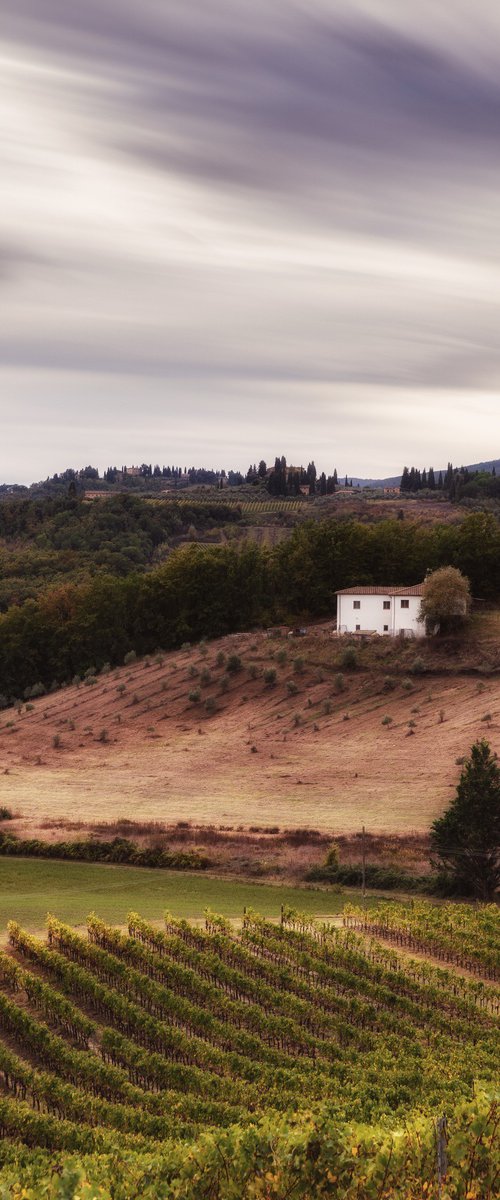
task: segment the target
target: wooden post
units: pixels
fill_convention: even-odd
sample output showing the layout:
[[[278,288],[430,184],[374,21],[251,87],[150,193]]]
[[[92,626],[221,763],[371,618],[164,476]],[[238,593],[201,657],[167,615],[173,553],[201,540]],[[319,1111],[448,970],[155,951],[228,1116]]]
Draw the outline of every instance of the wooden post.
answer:
[[[363,903],[366,907],[366,858],[365,835],[365,827],[363,824],[362,831],[362,893]]]

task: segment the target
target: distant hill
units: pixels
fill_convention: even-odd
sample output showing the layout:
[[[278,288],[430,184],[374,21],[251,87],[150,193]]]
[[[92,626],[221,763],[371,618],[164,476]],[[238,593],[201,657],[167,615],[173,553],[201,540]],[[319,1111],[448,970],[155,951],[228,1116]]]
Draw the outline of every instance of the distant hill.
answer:
[[[388,487],[400,485],[401,479],[401,474],[396,476],[379,479],[355,477],[352,477],[352,484],[363,487]],[[465,465],[467,469],[472,472],[477,471],[486,471],[491,472],[494,466],[497,474],[500,472],[500,458],[495,460],[489,460],[473,464],[460,464],[460,466]],[[446,467],[442,468],[434,468],[435,476],[439,476],[440,469],[445,475]],[[408,462],[408,466],[412,465]]]

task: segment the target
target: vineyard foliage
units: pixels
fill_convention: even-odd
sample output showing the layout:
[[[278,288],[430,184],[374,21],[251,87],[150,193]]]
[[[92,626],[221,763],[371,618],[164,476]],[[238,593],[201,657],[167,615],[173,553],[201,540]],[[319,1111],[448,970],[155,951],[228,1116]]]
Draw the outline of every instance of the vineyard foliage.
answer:
[[[3,1200],[98,1200],[157,1200],[277,1200],[335,1196],[347,1200],[433,1200],[494,1200],[500,1180],[498,1076],[500,993],[493,981],[499,957],[500,921],[494,905],[480,909],[419,904],[408,909],[395,905],[365,913],[347,909],[343,930],[286,909],[278,926],[247,910],[240,933],[220,916],[207,911],[204,929],[166,914],[162,930],[130,912],[127,931],[118,930],[91,914],[86,936],[50,916],[46,942],[10,923],[10,950],[0,953],[0,1195]],[[446,960],[474,964],[475,977],[400,955],[379,940],[397,935],[405,949],[425,943]]]

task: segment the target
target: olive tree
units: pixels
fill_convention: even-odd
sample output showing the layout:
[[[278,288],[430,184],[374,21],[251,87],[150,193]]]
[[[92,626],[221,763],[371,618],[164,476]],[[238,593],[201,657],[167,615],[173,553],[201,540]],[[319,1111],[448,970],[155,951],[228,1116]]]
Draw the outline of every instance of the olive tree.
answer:
[[[438,627],[440,633],[448,633],[460,628],[465,622],[469,614],[471,599],[469,581],[457,568],[448,565],[428,574],[424,582],[419,620],[425,622],[427,633]]]

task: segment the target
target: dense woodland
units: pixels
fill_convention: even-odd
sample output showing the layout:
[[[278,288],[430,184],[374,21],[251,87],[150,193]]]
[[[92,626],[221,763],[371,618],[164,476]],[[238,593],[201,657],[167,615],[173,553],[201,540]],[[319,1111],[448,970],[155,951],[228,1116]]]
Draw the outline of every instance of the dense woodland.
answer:
[[[411,584],[421,581],[427,572],[443,565],[455,565],[469,578],[474,599],[494,601],[500,597],[500,526],[492,515],[474,512],[457,525],[420,526],[407,521],[385,521],[369,526],[353,520],[306,521],[295,528],[288,539],[269,550],[249,541],[227,546],[185,545],[174,551],[160,567],[147,571],[113,547],[106,531],[109,520],[119,528],[124,515],[107,505],[90,509],[81,526],[74,525],[70,536],[83,538],[82,557],[118,553],[124,571],[113,575],[111,565],[103,573],[80,582],[58,583],[21,604],[13,604],[0,618],[0,681],[4,700],[20,697],[37,682],[45,687],[70,681],[92,667],[118,663],[131,648],[142,654],[196,640],[269,624],[273,621],[335,616],[335,589],[361,584]],[[146,510],[127,537],[152,545],[172,516],[167,506],[164,517],[156,509]],[[15,505],[0,510],[21,535],[24,518],[44,526],[43,515]],[[50,527],[54,538],[60,519],[60,536],[63,541],[71,527],[71,512],[64,508]],[[209,505],[203,517],[197,512],[196,521],[213,519]]]

